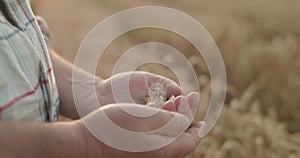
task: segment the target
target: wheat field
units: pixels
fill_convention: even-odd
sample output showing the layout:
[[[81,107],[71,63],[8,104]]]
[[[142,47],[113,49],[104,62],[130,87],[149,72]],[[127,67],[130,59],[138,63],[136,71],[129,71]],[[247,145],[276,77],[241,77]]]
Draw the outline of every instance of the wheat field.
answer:
[[[237,0],[217,1],[191,0],[187,1],[179,0],[168,1],[148,0],[125,0],[121,1],[111,0],[63,0],[37,1],[33,0],[33,8],[36,14],[43,16],[48,22],[53,36],[53,46],[63,57],[72,62],[81,42],[90,29],[106,17],[124,9],[138,6],[151,5],[158,5],[177,9],[190,15],[199,21],[210,33],[221,51],[226,68],[228,85],[225,103],[221,116],[213,129],[201,142],[197,150],[188,157],[193,158],[293,158],[300,157],[300,19],[300,1],[294,0],[283,1],[275,0],[263,0],[241,1]],[[197,74],[201,91],[201,106],[195,119],[202,119],[208,104],[211,90],[210,83],[210,77],[205,63],[193,46],[180,36],[165,31],[153,29],[142,29],[129,32],[119,38],[111,44],[104,54],[104,58],[100,63],[97,70],[97,74],[103,77],[109,77],[114,63],[122,53],[136,44],[149,41],[155,41],[165,43],[173,46],[182,52],[190,61]],[[170,70],[161,68],[157,65],[149,65],[141,66],[139,69],[157,73],[175,79],[174,75]]]

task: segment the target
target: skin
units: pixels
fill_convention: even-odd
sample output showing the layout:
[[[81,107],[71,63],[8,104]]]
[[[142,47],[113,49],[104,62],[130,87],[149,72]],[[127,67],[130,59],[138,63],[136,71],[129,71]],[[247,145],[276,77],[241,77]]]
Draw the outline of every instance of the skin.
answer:
[[[164,110],[160,110],[156,115],[145,118],[137,118],[126,113],[116,104],[111,92],[111,79],[115,77],[117,82],[122,82],[122,76],[113,76],[113,77],[106,80],[91,75],[81,70],[75,69],[81,73],[83,79],[94,79],[95,82],[87,83],[78,81],[75,83],[72,80],[73,65],[65,61],[51,49],[51,56],[61,101],[61,107],[60,114],[73,119],[75,121],[41,124],[43,123],[11,122],[0,122],[0,157],[11,158],[17,158],[21,157],[26,158],[44,157],[67,158],[104,158],[122,157],[126,158],[145,157],[164,157],[175,158],[183,157],[191,153],[196,148],[200,141],[199,133],[200,129],[203,130],[204,124],[199,122],[191,123],[199,102],[199,95],[196,93],[192,93],[186,96],[181,95],[181,89],[173,81],[158,75],[142,72],[137,72],[130,78],[130,89],[131,95],[136,103],[130,103],[125,105],[127,109],[138,109],[142,112],[150,112],[156,109],[150,106],[140,105],[147,96],[147,91],[150,85],[155,82],[161,83],[165,86],[168,96],[175,95],[177,99],[165,103]],[[87,129],[84,123],[96,118],[101,118],[103,114],[102,111],[116,124],[123,128],[134,131],[149,131],[158,128],[167,123],[173,118],[177,118],[170,129],[159,131],[150,135],[145,134],[145,140],[155,140],[159,141],[167,137],[175,137],[172,133],[184,124],[188,127],[174,142],[160,149],[146,152],[128,152],[119,150],[106,145],[93,136]],[[76,84],[81,90],[87,93],[77,97],[76,103],[85,110],[81,115],[81,120],[77,112],[72,92],[72,84]],[[96,86],[97,97],[87,97],[91,90],[86,88],[85,84],[92,84]],[[101,106],[95,103],[100,100]],[[98,127],[104,131],[106,127]]]

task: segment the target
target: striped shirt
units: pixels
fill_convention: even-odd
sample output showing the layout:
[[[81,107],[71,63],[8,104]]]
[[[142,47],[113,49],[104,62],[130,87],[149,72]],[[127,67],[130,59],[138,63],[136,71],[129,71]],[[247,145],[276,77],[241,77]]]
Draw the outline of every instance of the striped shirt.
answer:
[[[24,121],[51,122],[57,120],[59,108],[59,98],[52,66],[45,41],[40,29],[27,1],[25,0],[0,0],[0,120],[17,121]]]

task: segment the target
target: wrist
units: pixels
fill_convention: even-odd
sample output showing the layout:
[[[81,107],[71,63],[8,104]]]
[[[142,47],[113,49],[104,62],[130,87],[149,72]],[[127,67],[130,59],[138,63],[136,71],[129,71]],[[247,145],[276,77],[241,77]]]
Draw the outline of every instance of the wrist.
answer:
[[[79,123],[80,122],[82,121],[74,121],[70,123],[71,127],[71,131],[70,131],[74,141],[73,141],[72,145],[74,150],[75,156],[78,158],[84,158],[86,154],[87,146],[87,141],[84,134],[83,135],[83,130]]]
[[[78,158],[88,158],[103,157],[103,151],[104,147],[103,143],[96,138],[90,133],[81,120],[77,120],[77,121],[72,122],[76,137],[74,138],[78,141],[76,141],[77,147],[74,148],[78,149],[78,154],[77,152]]]
[[[60,153],[59,156],[66,157],[78,158],[82,158],[82,152],[81,148],[82,140],[80,133],[77,128],[76,124],[73,122],[59,122],[61,123],[56,123],[52,124],[52,126],[53,128],[50,129],[56,129],[52,131],[54,132],[54,134],[58,139],[56,140],[58,140],[57,144],[59,144],[58,148],[56,149],[61,150],[57,153]]]

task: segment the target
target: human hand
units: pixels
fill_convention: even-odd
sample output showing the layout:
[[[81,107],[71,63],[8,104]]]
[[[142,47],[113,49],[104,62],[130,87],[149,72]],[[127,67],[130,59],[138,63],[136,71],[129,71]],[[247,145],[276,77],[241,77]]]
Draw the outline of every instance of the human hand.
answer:
[[[118,105],[114,104],[108,105],[97,110],[91,113],[76,123],[81,130],[82,140],[81,146],[83,157],[104,157],[109,158],[114,157],[133,158],[137,157],[150,158],[154,157],[177,158],[183,157],[191,153],[197,146],[200,141],[199,132],[204,128],[205,124],[199,122],[190,124],[194,114],[193,110],[198,106],[199,96],[197,93],[192,93],[187,96],[188,97],[182,96],[177,97],[174,102],[169,102],[165,103],[173,106],[178,107],[178,112],[174,112],[153,108],[149,106],[143,106],[131,103],[129,104],[122,104],[122,109]],[[113,131],[106,121],[106,115],[113,123],[126,130],[142,133],[139,137],[126,137],[126,134]],[[157,112],[156,114],[150,117],[138,117],[130,115],[122,110],[124,108],[140,113],[150,113]],[[147,147],[147,145],[156,145],[160,148],[136,152],[120,150],[120,149],[131,150],[138,149],[142,146]],[[161,147],[159,145],[169,141],[171,139],[173,140]],[[102,142],[99,140],[106,140],[106,142]],[[108,142],[111,146],[106,145]],[[163,126],[167,128],[159,128]],[[131,141],[125,141],[129,139]]]

